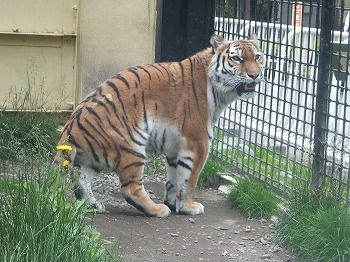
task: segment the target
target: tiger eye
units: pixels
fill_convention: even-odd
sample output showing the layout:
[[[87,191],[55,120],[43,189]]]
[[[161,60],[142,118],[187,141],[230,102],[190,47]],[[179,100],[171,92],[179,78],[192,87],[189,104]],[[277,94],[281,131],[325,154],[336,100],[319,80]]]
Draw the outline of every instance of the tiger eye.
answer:
[[[236,56],[231,57],[232,60],[236,62],[240,62],[241,60],[239,56],[238,55],[234,55]]]
[[[260,60],[262,56],[260,55],[262,54],[256,54],[255,56],[255,60]]]

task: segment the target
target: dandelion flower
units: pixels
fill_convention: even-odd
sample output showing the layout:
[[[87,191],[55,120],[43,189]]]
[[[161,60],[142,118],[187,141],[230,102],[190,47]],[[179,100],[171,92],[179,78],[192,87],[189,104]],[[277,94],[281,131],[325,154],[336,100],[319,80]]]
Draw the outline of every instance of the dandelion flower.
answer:
[[[71,151],[72,149],[73,148],[67,145],[60,145],[56,147],[58,150],[67,151]]]
[[[68,159],[67,161],[66,159],[62,164],[63,167],[67,167],[69,163]]]

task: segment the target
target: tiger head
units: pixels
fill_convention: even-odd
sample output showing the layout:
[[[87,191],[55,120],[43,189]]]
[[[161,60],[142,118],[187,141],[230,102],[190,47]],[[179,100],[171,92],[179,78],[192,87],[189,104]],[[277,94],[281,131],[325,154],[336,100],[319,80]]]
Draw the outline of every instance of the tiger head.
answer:
[[[264,80],[265,55],[260,50],[255,34],[246,40],[225,41],[221,36],[213,35],[210,40],[213,50],[213,57],[209,71],[209,77],[213,87],[218,89],[217,92],[221,94],[223,98],[229,102],[242,98],[252,98],[255,94],[257,84]]]

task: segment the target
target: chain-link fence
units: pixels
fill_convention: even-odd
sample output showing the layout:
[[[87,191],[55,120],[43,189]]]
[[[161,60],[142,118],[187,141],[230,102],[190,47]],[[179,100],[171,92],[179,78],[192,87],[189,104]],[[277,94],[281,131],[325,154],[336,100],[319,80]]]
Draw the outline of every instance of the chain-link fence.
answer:
[[[257,96],[254,100],[240,101],[232,104],[222,115],[215,130],[216,138],[213,142],[211,156],[219,158],[230,166],[233,172],[240,174],[248,174],[266,182],[281,193],[287,193],[304,181],[316,188],[331,188],[338,194],[339,198],[349,203],[350,195],[350,123],[349,30],[350,1],[288,1],[252,0],[248,1],[216,0],[215,32],[229,39],[239,39],[248,37],[252,33],[256,34],[266,58],[265,82],[260,85]]]

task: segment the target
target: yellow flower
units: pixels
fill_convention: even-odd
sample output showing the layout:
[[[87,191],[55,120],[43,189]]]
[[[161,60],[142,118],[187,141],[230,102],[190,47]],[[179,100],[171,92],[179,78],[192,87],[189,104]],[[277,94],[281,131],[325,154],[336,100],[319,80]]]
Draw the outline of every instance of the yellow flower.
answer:
[[[56,147],[58,150],[67,151],[68,150],[69,151],[73,150],[71,149],[73,148],[67,145],[60,145]]]
[[[67,167],[69,163],[69,162],[70,161],[66,160],[62,163],[62,167]]]

